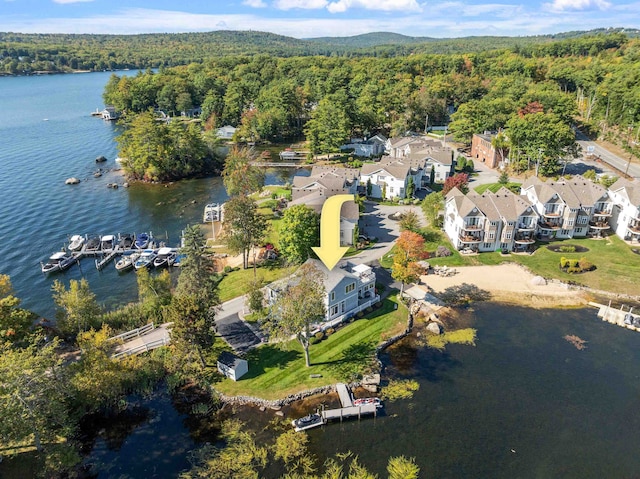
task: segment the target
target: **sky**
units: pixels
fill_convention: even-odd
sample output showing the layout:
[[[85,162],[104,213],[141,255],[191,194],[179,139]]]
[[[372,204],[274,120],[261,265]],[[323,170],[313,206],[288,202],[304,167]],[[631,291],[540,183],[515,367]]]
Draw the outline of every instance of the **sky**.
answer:
[[[468,0],[157,0],[0,0],[0,31],[31,33],[104,33],[121,34],[226,30],[245,30],[264,31],[299,38],[330,36],[349,36],[372,32],[393,32],[406,35],[445,38],[484,35],[526,36],[607,27],[640,28],[640,0],[498,0],[490,1]]]

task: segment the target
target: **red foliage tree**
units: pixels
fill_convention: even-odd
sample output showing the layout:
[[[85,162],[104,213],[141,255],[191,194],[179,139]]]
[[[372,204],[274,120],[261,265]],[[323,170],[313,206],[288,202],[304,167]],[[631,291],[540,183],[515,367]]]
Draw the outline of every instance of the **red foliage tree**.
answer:
[[[518,116],[523,117],[526,115],[536,113],[544,113],[544,107],[540,102],[535,101],[528,103],[525,107],[518,109]]]
[[[468,192],[469,175],[465,173],[458,173],[446,179],[443,187],[442,194],[445,195],[456,186],[459,189],[465,194]]]

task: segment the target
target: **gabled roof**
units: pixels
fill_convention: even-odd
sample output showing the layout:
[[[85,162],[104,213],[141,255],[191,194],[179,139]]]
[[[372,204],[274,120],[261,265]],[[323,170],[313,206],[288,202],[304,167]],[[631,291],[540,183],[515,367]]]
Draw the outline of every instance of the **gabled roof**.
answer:
[[[634,183],[628,180],[623,178],[619,178],[609,189],[613,192],[615,192],[627,198],[631,205],[640,207],[640,184]]]
[[[347,189],[325,191],[324,194],[315,188],[314,190],[306,190],[298,191],[298,197],[292,201],[288,203],[288,207],[294,206],[300,204],[304,204],[318,213],[321,214],[324,203],[328,197],[338,194],[348,194]],[[342,204],[340,217],[349,220],[359,220],[359,209],[357,204],[353,201],[348,201]]]
[[[526,180],[522,187],[522,191],[533,188],[539,201],[543,203],[550,203],[555,193],[563,200],[569,207],[575,209],[585,206],[592,206],[608,194],[606,189],[600,185],[596,184],[580,175],[577,175],[569,179],[561,179],[557,181],[551,181],[543,182],[539,178],[533,177]]]
[[[383,172],[388,175],[400,180],[405,180],[408,175],[410,170],[410,166],[405,164],[398,163],[390,164],[370,164],[368,163],[363,165],[361,171],[362,175],[371,175],[378,172]]]
[[[455,204],[458,215],[462,217],[467,217],[476,209],[478,213],[484,216],[484,214],[470,197],[461,192],[456,186],[446,195],[446,201],[448,204],[451,200]]]
[[[495,193],[488,190],[481,194],[471,191],[466,196],[457,188],[452,189],[447,196],[447,201],[451,200],[455,201],[458,213],[462,217],[469,216],[475,208],[491,221],[505,220],[508,221],[514,220],[526,213],[532,214],[536,214],[530,202],[523,196],[517,195],[503,187]]]
[[[217,361],[226,366],[230,368],[235,368],[240,364],[245,361],[237,356],[227,351],[223,351],[219,356]]]

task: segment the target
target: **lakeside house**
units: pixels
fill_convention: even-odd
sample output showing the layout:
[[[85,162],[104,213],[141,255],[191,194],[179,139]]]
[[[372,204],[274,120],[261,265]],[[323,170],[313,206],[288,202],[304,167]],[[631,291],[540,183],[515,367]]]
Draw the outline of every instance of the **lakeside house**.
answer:
[[[385,150],[385,146],[387,139],[384,135],[378,134],[369,138],[352,138],[349,143],[341,146],[340,151],[353,150],[353,155],[356,156],[369,158],[372,157],[376,157],[382,154]]]
[[[234,381],[236,381],[248,372],[248,362],[232,353],[225,351],[220,354],[217,360],[217,368],[219,372]]]
[[[321,261],[314,259],[308,259],[305,264],[311,264],[322,273],[326,292],[325,298],[326,315],[323,322],[313,325],[313,330],[323,330],[337,325],[344,321],[353,317],[359,312],[378,302],[380,299],[375,290],[376,274],[370,266],[342,260],[333,270],[328,270]],[[297,281],[295,275],[273,282],[265,287],[267,302],[272,305],[285,290]]]
[[[224,125],[226,126],[221,127],[216,130],[216,136],[221,139],[228,140],[232,140],[233,137],[235,133],[236,129],[235,127],[228,125]]]
[[[327,166],[313,166],[310,177],[303,177],[297,176],[293,178],[292,195],[292,201],[288,203],[288,207],[299,204],[303,204],[311,208],[321,215],[323,205],[327,198],[335,195],[344,194],[357,195],[361,170],[349,168],[339,168]],[[357,242],[358,228],[358,223],[360,215],[358,205],[353,201],[349,201],[342,204],[340,216],[340,242],[342,246],[351,246]]]
[[[102,119],[109,121],[111,121],[119,119],[120,115],[116,110],[114,106],[107,106],[101,111]]]

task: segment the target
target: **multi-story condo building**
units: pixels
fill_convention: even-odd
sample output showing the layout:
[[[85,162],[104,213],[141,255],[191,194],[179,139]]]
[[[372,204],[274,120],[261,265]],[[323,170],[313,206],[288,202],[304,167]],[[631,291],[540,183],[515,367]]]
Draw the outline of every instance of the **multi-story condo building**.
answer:
[[[521,188],[521,194],[527,197],[534,207],[540,217],[537,233],[539,238],[544,240],[591,236],[600,237],[611,229],[609,220],[612,214],[613,202],[609,193],[605,188],[577,174],[570,179],[543,182],[538,177],[533,177],[525,181]]]
[[[445,204],[444,229],[456,249],[469,252],[498,251],[509,251],[524,252],[529,250],[535,241],[535,234],[539,217],[532,205],[526,198],[515,194],[503,187],[495,194],[488,190],[482,194],[471,192],[465,196],[459,189],[455,188],[447,194]]]

